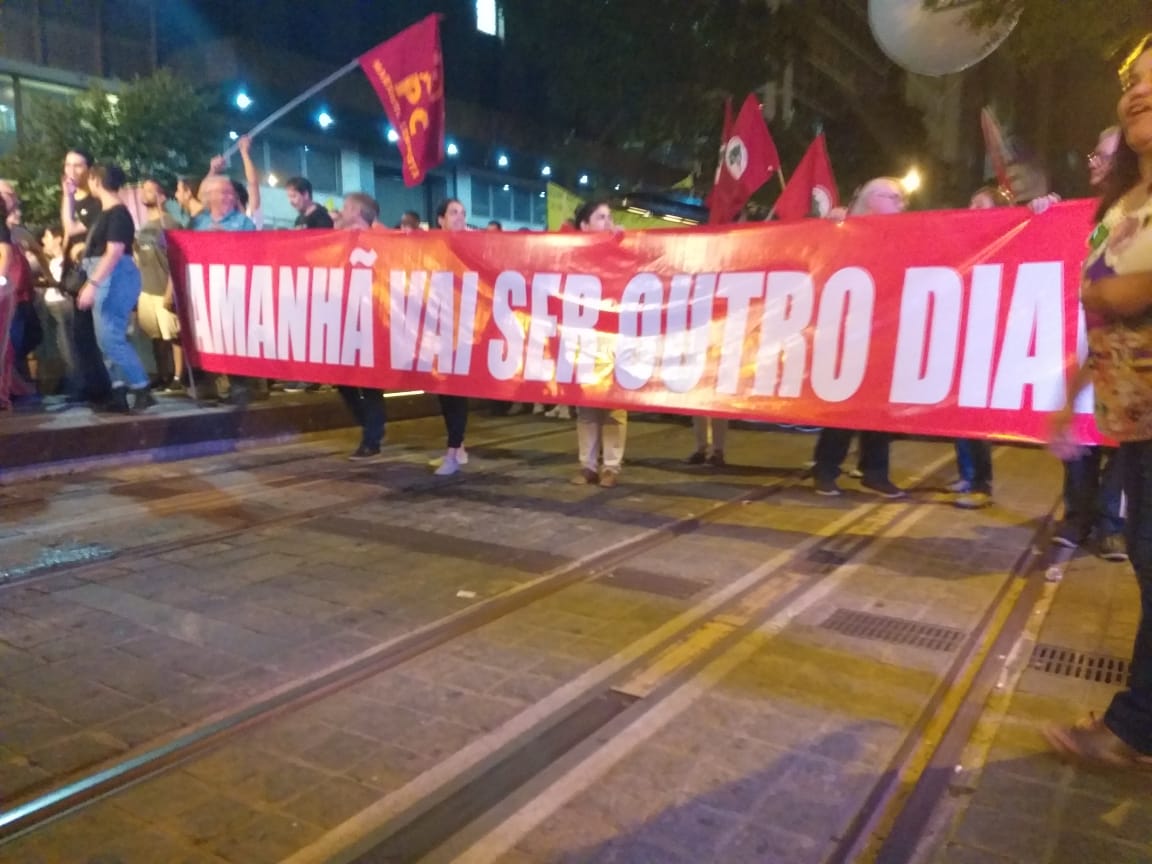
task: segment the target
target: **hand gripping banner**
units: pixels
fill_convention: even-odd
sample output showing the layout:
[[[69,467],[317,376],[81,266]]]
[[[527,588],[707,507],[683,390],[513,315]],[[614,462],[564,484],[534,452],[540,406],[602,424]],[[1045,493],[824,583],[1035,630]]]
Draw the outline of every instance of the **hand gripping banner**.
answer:
[[[389,389],[418,389],[490,399],[643,409],[937,436],[1037,441],[1045,439],[1046,414],[1063,406],[1065,381],[1084,338],[1077,286],[1094,204],[1086,201],[1061,204],[1038,216],[1023,208],[940,212],[623,234],[345,231],[222,233],[171,232],[170,244],[191,363],[214,372]],[[1077,404],[1081,437],[1096,441],[1088,391]]]

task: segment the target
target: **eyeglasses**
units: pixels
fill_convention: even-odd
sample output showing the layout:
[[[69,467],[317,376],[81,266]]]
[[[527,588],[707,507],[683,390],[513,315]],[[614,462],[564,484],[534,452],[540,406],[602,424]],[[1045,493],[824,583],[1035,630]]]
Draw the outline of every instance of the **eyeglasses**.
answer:
[[[1107,153],[1102,153],[1098,151],[1092,151],[1085,157],[1089,166],[1093,168],[1108,164],[1113,159],[1113,154]]]

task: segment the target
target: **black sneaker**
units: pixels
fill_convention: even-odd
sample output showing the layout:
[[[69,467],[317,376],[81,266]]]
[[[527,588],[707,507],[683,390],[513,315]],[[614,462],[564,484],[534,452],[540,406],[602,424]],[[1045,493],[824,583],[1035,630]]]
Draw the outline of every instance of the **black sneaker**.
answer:
[[[1127,551],[1125,538],[1120,534],[1111,534],[1102,538],[1099,543],[1098,552],[1099,557],[1106,561],[1115,562],[1126,562],[1130,559]]]
[[[837,484],[834,479],[824,479],[816,478],[814,482],[814,490],[817,495],[828,497],[834,497],[842,495],[842,491]]]
[[[379,448],[370,448],[362,445],[348,457],[348,461],[359,462],[371,461],[377,459],[381,456],[381,452]]]
[[[686,460],[687,464],[694,465],[703,465],[707,460],[707,452],[704,450],[696,450]]]
[[[132,411],[137,412],[142,411],[157,404],[156,400],[151,391],[148,387],[131,390],[132,396]]]
[[[711,466],[719,468],[727,466],[723,451],[716,450],[712,453],[708,460],[708,462]]]
[[[892,499],[899,499],[907,497],[908,493],[894,484],[888,479],[874,481],[865,479],[861,481],[862,487],[876,493],[885,498]]]

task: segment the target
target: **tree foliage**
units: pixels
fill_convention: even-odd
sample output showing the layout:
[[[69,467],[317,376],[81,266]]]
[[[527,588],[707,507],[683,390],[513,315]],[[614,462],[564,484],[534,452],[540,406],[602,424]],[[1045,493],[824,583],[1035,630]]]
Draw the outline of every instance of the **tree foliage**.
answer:
[[[208,99],[190,85],[163,70],[146,78],[135,79],[116,94],[96,86],[70,99],[38,103],[27,118],[18,147],[0,159],[0,175],[15,181],[24,205],[25,222],[41,225],[54,220],[59,210],[61,166],[67,149],[77,147],[89,151],[97,161],[112,162],[123,167],[131,181],[153,176],[170,183],[177,175],[204,171],[212,154],[218,151],[223,121],[210,112]]]
[[[970,19],[976,25],[987,25],[1019,15],[1019,22],[1004,46],[1023,67],[1030,69],[1044,64],[1082,58],[1086,60],[1115,59],[1134,44],[1140,36],[1152,29],[1152,5],[1146,0],[1099,0],[1095,2],[1064,0],[968,0],[971,5]],[[928,8],[953,4],[957,0],[924,0]]]

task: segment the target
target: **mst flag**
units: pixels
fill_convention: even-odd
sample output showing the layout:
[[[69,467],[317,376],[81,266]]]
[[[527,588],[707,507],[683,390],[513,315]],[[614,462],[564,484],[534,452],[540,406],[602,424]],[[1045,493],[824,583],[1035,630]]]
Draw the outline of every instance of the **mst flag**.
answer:
[[[716,183],[708,200],[710,210],[709,225],[732,221],[747,201],[779,168],[779,156],[763,117],[756,94],[749,94],[724,141]]]
[[[399,136],[398,146],[402,156],[404,181],[407,186],[415,186],[423,181],[428,170],[440,164],[444,159],[445,109],[442,57],[438,29],[439,15],[433,14],[361,56],[358,61],[376,91],[391,122]]]
[[[777,216],[782,220],[801,219],[813,213],[822,217],[839,205],[837,188],[827,151],[824,136],[822,132],[812,142],[777,201],[774,209]]]

